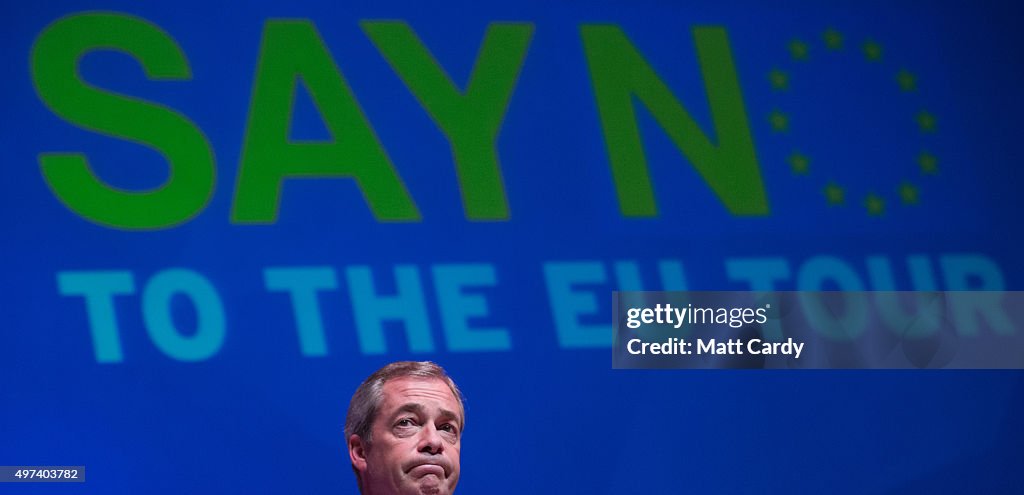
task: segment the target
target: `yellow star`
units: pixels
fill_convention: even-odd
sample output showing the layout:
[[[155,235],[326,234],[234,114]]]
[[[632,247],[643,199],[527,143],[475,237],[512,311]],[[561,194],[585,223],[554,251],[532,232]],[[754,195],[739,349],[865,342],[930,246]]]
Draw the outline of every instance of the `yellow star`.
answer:
[[[772,70],[769,74],[769,79],[772,85],[773,90],[784,90],[788,89],[789,82],[789,78],[787,73],[776,68]]]
[[[915,116],[915,118],[922,133],[928,133],[934,132],[936,128],[936,118],[924,109]]]
[[[921,170],[922,174],[933,175],[937,173],[937,158],[926,151],[922,151],[917,160]]]
[[[902,91],[907,92],[916,90],[916,77],[911,73],[905,69],[901,69],[897,74],[896,79]]]
[[[790,163],[792,171],[795,175],[807,175],[809,164],[809,158],[796,151],[788,157],[788,162]]]
[[[884,210],[884,200],[873,193],[869,193],[865,199],[864,204],[869,215],[874,216],[879,216],[883,214]]]
[[[833,50],[838,50],[842,49],[843,43],[843,37],[841,33],[832,28],[828,28],[823,34],[823,38],[828,49]]]
[[[869,39],[862,46],[866,59],[873,62],[880,61],[882,57],[882,47],[877,43]]]
[[[823,189],[828,203],[831,206],[844,204],[844,189],[833,182],[829,182],[829,184]]]
[[[807,44],[802,41],[798,39],[794,39],[789,43],[788,48],[790,52],[793,59],[802,61],[807,59],[808,57],[809,48]]]
[[[789,123],[788,116],[781,112],[777,110],[773,110],[769,117],[769,121],[772,127],[775,132],[787,132]]]
[[[918,189],[914,186],[908,182],[904,182],[900,187],[899,192],[901,199],[904,204],[912,205],[916,205],[918,202]]]

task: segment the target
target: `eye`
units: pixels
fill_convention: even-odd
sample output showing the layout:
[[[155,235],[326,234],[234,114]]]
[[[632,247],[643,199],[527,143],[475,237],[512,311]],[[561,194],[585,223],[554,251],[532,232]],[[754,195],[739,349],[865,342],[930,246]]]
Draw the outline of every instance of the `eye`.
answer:
[[[403,418],[396,422],[396,426],[403,427],[410,427],[415,425],[414,421],[410,418]]]
[[[458,430],[456,426],[450,423],[444,423],[439,429],[442,431],[448,432],[453,434],[457,434]]]

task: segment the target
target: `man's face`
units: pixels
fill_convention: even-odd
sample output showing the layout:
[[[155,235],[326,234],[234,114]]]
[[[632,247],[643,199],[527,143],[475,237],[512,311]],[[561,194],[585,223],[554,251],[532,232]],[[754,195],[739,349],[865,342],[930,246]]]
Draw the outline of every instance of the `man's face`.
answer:
[[[383,398],[372,427],[372,442],[369,446],[355,435],[348,441],[352,460],[362,477],[364,493],[368,495],[390,494],[441,495],[452,494],[458,481],[462,412],[457,399],[443,380],[402,377],[386,381],[382,388]]]

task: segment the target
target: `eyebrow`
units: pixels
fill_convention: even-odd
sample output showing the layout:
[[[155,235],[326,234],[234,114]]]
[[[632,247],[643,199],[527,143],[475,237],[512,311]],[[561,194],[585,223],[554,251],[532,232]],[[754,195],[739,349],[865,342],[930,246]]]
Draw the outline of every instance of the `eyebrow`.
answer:
[[[406,403],[401,406],[396,410],[396,414],[404,412],[410,412],[420,414],[424,413],[424,409],[421,405],[414,403]]]
[[[409,412],[422,415],[425,415],[425,410],[423,406],[417,403],[407,403],[400,406],[395,413],[396,415],[403,412]],[[441,417],[445,417],[453,419],[457,421],[461,427],[462,420],[458,414],[447,409],[440,409]]]

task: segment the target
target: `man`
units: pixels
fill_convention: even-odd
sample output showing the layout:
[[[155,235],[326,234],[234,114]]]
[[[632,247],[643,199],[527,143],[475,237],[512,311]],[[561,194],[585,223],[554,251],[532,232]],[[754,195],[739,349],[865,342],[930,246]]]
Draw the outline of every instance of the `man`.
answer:
[[[460,474],[459,456],[465,416],[461,392],[443,369],[432,362],[406,362],[391,363],[374,373],[361,384],[353,395],[347,414],[345,429],[348,451],[362,495],[448,495],[454,491]]]

